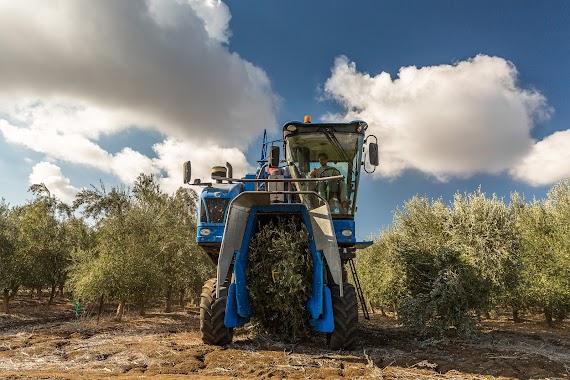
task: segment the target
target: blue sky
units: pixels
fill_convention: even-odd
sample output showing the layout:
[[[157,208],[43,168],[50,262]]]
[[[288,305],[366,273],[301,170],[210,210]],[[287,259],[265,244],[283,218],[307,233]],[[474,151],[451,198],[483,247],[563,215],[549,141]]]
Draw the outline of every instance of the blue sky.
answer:
[[[365,119],[370,125],[370,131],[380,137],[381,165],[376,175],[365,178],[360,185],[357,234],[364,238],[390,223],[392,210],[415,194],[451,201],[454,192],[481,190],[507,197],[512,190],[542,198],[553,183],[570,175],[570,109],[570,3],[566,1],[282,1],[186,1],[64,2],[48,5],[40,1],[0,2],[0,70],[0,196],[15,205],[31,197],[26,191],[31,181],[42,181],[63,199],[70,199],[79,188],[103,181],[109,184],[132,181],[141,170],[161,174],[163,189],[172,190],[180,183],[180,164],[191,158],[196,175],[206,178],[210,167],[230,160],[241,174],[251,169],[259,155],[261,136],[264,128],[277,135],[283,123],[311,114],[314,119]]]

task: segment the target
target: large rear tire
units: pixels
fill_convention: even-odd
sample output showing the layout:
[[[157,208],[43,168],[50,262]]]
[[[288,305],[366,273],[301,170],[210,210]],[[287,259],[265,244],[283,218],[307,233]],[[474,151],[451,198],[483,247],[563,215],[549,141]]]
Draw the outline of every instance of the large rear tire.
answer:
[[[358,307],[355,289],[353,285],[346,283],[343,286],[343,297],[340,296],[340,287],[335,284],[330,286],[331,291],[334,321],[335,326],[333,332],[327,335],[328,347],[335,350],[344,349],[353,349],[357,342],[358,316]]]
[[[226,345],[232,342],[233,334],[233,329],[226,327],[224,324],[225,313],[227,301],[228,289],[226,283],[220,285],[220,297],[216,299],[216,278],[206,281],[202,289],[200,307],[200,328],[202,335],[202,339],[205,344],[222,346],[220,345]]]

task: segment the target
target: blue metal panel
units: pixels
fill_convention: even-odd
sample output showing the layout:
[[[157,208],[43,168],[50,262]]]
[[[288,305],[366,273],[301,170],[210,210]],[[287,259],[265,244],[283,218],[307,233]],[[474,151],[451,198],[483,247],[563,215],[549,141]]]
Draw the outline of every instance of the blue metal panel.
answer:
[[[240,193],[244,191],[244,187],[243,183],[234,183],[230,184],[226,183],[220,184],[213,184],[212,187],[207,187],[203,188],[202,192],[201,197],[211,197],[234,198]],[[216,193],[220,193],[217,196]]]
[[[229,328],[237,327],[249,322],[250,318],[245,318],[240,316],[237,311],[238,306],[237,302],[236,291],[236,285],[232,283],[229,288],[225,314],[224,319],[224,325]]]
[[[224,322],[227,327],[235,327],[243,325],[253,316],[254,312],[251,307],[247,290],[245,273],[248,263],[249,245],[250,239],[253,233],[258,213],[269,213],[300,214],[308,230],[310,250],[313,261],[313,278],[310,298],[305,305],[310,316],[309,324],[315,327],[317,331],[326,332],[332,332],[334,328],[334,322],[332,308],[332,300],[330,290],[324,283],[324,268],[322,256],[322,252],[316,249],[308,212],[304,204],[276,204],[269,206],[256,206],[252,207],[241,248],[241,250],[236,252],[234,267],[234,278],[235,282],[230,285],[226,314]]]
[[[203,207],[205,207],[204,199],[212,198],[225,199],[231,200],[244,191],[244,187],[242,183],[236,183],[234,184],[216,184],[211,187],[205,187],[200,195],[200,200],[198,214],[199,216]],[[225,228],[225,223],[215,223],[199,221],[197,230],[196,243],[221,243],[222,241]],[[201,232],[202,229],[210,229],[210,234],[204,236]],[[208,210],[206,207],[204,210],[209,220]],[[224,215],[224,222],[227,215],[227,208]]]
[[[333,332],[334,328],[334,319],[332,302],[332,298],[330,289],[326,285],[324,288],[324,301],[323,314],[317,321],[315,327],[317,331],[329,333]]]
[[[235,257],[234,270],[236,292],[237,306],[237,314],[245,318],[250,318],[253,314],[246,285],[246,276],[245,271],[247,267],[248,262],[248,258],[247,253],[237,252]]]
[[[313,261],[313,276],[311,296],[306,303],[306,307],[311,319],[318,319],[323,312],[323,272],[324,274],[321,253],[311,249],[311,253]]]
[[[245,191],[255,191],[255,183],[253,182],[247,182],[243,185],[245,185]],[[256,178],[254,174],[247,174],[245,177],[245,179],[254,179]]]
[[[205,224],[205,223],[198,226],[197,231],[196,243],[205,243],[212,242],[221,243],[223,237],[224,229],[224,225],[218,226],[210,224]],[[201,232],[202,229],[209,229],[210,233],[204,237]]]
[[[355,233],[355,224],[354,220],[350,219],[333,219],[333,223],[335,231],[336,239],[339,244],[353,244],[356,242]]]

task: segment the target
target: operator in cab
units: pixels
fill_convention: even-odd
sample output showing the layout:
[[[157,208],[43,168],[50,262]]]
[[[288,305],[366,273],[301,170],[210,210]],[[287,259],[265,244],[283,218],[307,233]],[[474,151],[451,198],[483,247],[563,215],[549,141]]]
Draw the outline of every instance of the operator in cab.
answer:
[[[318,183],[315,188],[316,192],[328,201],[332,214],[345,213],[351,202],[347,197],[346,184],[340,178]],[[328,156],[324,151],[318,154],[319,162],[321,166],[312,170],[309,175],[312,178],[322,178],[341,175],[340,171],[333,166],[328,166]]]
[[[331,172],[337,169],[328,165],[328,156],[326,153],[322,152],[318,154],[319,164],[320,162],[321,167],[317,168],[315,167],[310,173],[310,177],[313,178],[321,178],[331,176],[334,174],[329,174],[324,172],[327,171],[327,170]]]

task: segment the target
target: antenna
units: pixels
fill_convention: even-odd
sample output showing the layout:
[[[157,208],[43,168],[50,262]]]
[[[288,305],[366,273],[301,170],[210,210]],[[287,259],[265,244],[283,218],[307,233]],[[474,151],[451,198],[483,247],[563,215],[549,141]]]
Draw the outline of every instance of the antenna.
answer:
[[[260,161],[264,161],[266,160],[267,150],[267,132],[265,128],[264,130],[263,139],[261,156]]]

